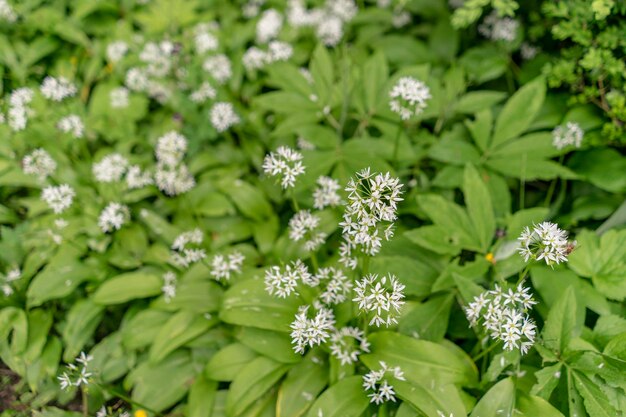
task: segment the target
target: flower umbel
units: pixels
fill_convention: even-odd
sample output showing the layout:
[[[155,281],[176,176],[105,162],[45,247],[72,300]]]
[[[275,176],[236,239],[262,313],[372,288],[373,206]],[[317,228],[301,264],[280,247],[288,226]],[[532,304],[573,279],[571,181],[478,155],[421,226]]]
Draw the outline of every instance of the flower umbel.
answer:
[[[334,332],[331,336],[330,343],[331,354],[340,360],[341,364],[344,365],[355,363],[358,361],[358,357],[363,353],[368,353],[369,351],[370,344],[367,340],[363,331],[355,327],[344,327],[339,330]]]
[[[305,168],[302,162],[302,154],[286,146],[280,146],[277,150],[266,155],[262,166],[266,175],[279,177],[282,188],[286,189],[295,186],[295,181],[297,176],[302,174],[305,172]]]
[[[265,279],[266,291],[271,295],[275,295],[281,298],[285,298],[293,293],[297,294],[296,290],[299,280],[307,285],[314,286],[315,284],[314,278],[309,271],[307,266],[300,260],[296,260],[287,265],[282,269],[278,266],[271,266],[265,273]]]
[[[176,237],[172,245],[172,259],[174,263],[184,268],[188,267],[192,264],[200,261],[206,257],[206,253],[204,249],[199,247],[203,242],[204,238],[202,231],[197,228],[190,231],[185,232]]]
[[[330,336],[331,332],[334,328],[335,320],[332,310],[322,307],[318,308],[314,318],[308,318],[308,311],[310,306],[306,305],[300,307],[291,326],[292,331],[291,333],[293,348],[296,353],[304,354],[307,346],[312,347],[320,344],[326,341]]]
[[[66,367],[66,371],[56,378],[59,380],[61,389],[66,390],[83,385],[88,385],[93,372],[89,372],[88,368],[89,362],[94,358],[91,356],[81,352],[79,356],[75,359],[74,363],[68,364]]]
[[[553,136],[553,145],[559,150],[572,145],[577,148],[580,148],[584,134],[583,130],[578,123],[572,122],[567,122],[565,127],[561,126],[557,126],[552,132]]]
[[[418,115],[423,112],[426,107],[426,103],[431,97],[430,90],[423,82],[411,77],[403,77],[398,80],[389,93],[391,99],[390,103],[390,107],[392,111],[400,115],[402,120],[408,120],[414,115]]]
[[[398,367],[389,367],[385,362],[381,361],[379,363],[381,368],[377,370],[371,370],[370,372],[363,376],[363,385],[364,389],[374,391],[368,395],[371,403],[380,404],[387,401],[395,402],[395,392],[392,385],[389,382],[387,378],[393,377],[397,380],[405,381],[405,380],[403,371]]]
[[[517,250],[527,263],[530,260],[544,260],[548,266],[552,266],[561,262],[566,262],[569,254],[574,248],[577,243],[568,241],[568,235],[566,231],[559,229],[557,224],[547,222],[543,222],[533,226],[532,231],[528,226],[524,229],[521,235],[518,239],[521,243],[521,247]]]
[[[376,274],[369,274],[356,283],[355,291],[356,297],[352,300],[358,302],[360,310],[369,313],[374,313],[369,325],[375,324],[378,328],[383,324],[387,326],[397,323],[397,317],[404,302],[404,285],[400,283],[394,275],[390,274],[381,278]],[[386,287],[391,287],[391,291]]]

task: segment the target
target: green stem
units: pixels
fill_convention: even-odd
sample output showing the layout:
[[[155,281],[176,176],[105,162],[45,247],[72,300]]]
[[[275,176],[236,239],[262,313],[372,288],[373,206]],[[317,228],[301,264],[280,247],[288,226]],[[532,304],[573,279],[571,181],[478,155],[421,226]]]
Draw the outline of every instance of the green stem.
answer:
[[[295,212],[299,212],[300,210],[299,205],[295,197],[295,193],[293,189],[292,188],[290,200],[291,198],[292,207]]]
[[[380,417],[388,417],[389,415],[388,411],[387,404],[388,403],[384,402],[379,406],[379,410],[378,415]]]
[[[311,252],[310,258],[313,265],[314,271],[316,273],[317,273],[319,269],[319,265],[316,253],[315,252]]]
[[[528,272],[530,268],[530,264],[528,264],[520,273],[516,286],[518,286],[524,279]]]
[[[400,138],[402,130],[402,122],[400,122],[399,124],[398,122],[398,127],[394,143],[394,147],[393,158],[394,165],[397,165],[398,159],[399,146]]]
[[[558,179],[558,178],[559,177],[555,178],[551,181],[544,203],[544,207],[549,207],[553,195],[555,190]],[[564,159],[564,155],[561,155],[559,159],[559,165],[562,165]]]
[[[488,349],[484,350],[479,354],[476,356],[472,357],[472,360],[475,362],[479,359],[490,353],[492,351],[500,344],[496,342],[497,343],[492,344]]]
[[[88,401],[87,394],[84,387],[81,387],[82,406],[82,410],[83,416],[87,417],[88,415]]]

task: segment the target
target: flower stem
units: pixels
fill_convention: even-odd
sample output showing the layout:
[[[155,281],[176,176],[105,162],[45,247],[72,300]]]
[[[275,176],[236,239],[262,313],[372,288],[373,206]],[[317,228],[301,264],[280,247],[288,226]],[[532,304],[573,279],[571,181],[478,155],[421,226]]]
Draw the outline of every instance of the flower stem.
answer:
[[[544,201],[544,206],[547,207],[549,206],[556,187],[556,184],[558,180],[558,177],[552,180],[548,189],[546,197]],[[564,159],[564,155],[561,155],[558,162],[560,166],[561,165],[562,165]]]
[[[82,408],[82,410],[83,416],[87,417],[88,415],[88,399],[86,391],[84,387],[81,387]]]
[[[495,349],[499,344],[497,342],[493,344],[488,348],[472,358],[473,361],[475,362],[479,359],[485,356]]]
[[[394,146],[393,159],[394,165],[397,165],[398,159],[399,146],[400,138],[402,130],[402,122],[399,122],[397,132],[395,137]]]

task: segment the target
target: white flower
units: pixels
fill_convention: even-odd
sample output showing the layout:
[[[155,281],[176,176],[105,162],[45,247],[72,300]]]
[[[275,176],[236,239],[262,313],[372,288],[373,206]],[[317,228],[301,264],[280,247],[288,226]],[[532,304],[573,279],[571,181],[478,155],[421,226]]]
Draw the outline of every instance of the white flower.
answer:
[[[129,103],[129,90],[124,87],[119,87],[111,90],[109,95],[110,99],[110,106],[113,108],[124,108],[128,107]]]
[[[231,78],[232,74],[231,62],[226,55],[222,54],[217,54],[206,59],[203,64],[203,69],[210,74],[211,77],[219,84],[224,84],[227,80]]]
[[[32,89],[23,87],[12,91],[12,92],[9,98],[9,107],[7,116],[9,127],[14,131],[19,131],[24,130],[27,124],[28,118],[32,113],[32,109],[28,108],[28,104],[32,101],[34,94]]]
[[[48,99],[59,102],[65,98],[70,97],[76,94],[77,90],[76,86],[64,77],[55,78],[48,75],[43,81],[40,90],[43,96]]]
[[[195,180],[189,171],[186,165],[180,164],[176,166],[171,166],[166,164],[158,163],[154,178],[157,187],[168,196],[174,196],[185,193],[192,189],[195,185]]]
[[[93,357],[82,352],[81,352],[79,357],[74,360],[78,365],[71,363],[66,366],[66,371],[56,378],[59,380],[61,389],[68,390],[73,387],[78,387],[82,385],[88,385],[92,373],[88,371],[88,366]]]
[[[34,97],[34,93],[32,89],[26,87],[22,87],[12,91],[9,100],[9,105],[12,107],[23,107],[30,103]]]
[[[397,202],[402,201],[400,190],[402,186],[397,178],[392,178],[390,173],[381,174],[371,173],[369,168],[357,173],[357,180],[351,179],[346,189],[349,194],[343,220],[339,225],[343,228],[343,236],[348,245],[342,249],[349,258],[352,250],[358,248],[363,252],[371,256],[375,255],[379,251],[382,244],[382,239],[389,240],[392,235],[393,222],[396,220]]]
[[[13,294],[14,290],[11,283],[21,278],[22,273],[19,267],[15,267],[7,272],[2,281],[4,281],[0,287],[5,296],[9,296]]]
[[[347,365],[355,363],[358,361],[358,357],[363,353],[368,353],[370,345],[365,336],[363,331],[355,327],[344,327],[339,330],[334,332],[331,336],[330,341],[330,346],[331,354],[341,361],[341,365]]]
[[[300,136],[297,139],[297,148],[301,150],[314,150],[316,149],[315,145],[308,141],[304,138]]]
[[[289,222],[289,235],[292,240],[298,241],[307,236],[307,240],[305,243],[305,248],[309,251],[315,250],[324,243],[327,236],[326,233],[320,232],[314,232],[319,225],[320,220],[319,217],[313,215],[307,210],[301,210],[292,217]]]
[[[290,25],[294,27],[302,27],[313,26],[321,20],[323,13],[322,9],[315,9],[309,10],[306,8],[303,0],[288,0],[287,9],[287,19]]]
[[[240,252],[233,252],[226,257],[222,255],[215,255],[211,261],[211,275],[217,280],[230,280],[232,272],[241,273],[241,267],[245,258]]]
[[[172,245],[172,259],[175,264],[185,268],[192,264],[200,261],[206,257],[206,253],[204,249],[199,246],[202,245],[204,238],[202,231],[197,228],[190,231],[185,232],[176,237]]]
[[[275,295],[281,298],[285,298],[293,293],[297,293],[296,288],[300,280],[307,285],[314,285],[313,277],[310,273],[306,265],[300,260],[296,260],[287,265],[282,269],[277,266],[273,266],[266,270],[264,280],[266,287],[266,291],[271,295]]]
[[[569,242],[567,232],[558,228],[558,225],[550,222],[543,222],[537,225],[534,225],[532,230],[526,227],[518,239],[522,245],[518,250],[526,262],[530,260],[544,260],[547,265],[552,266],[561,262],[566,262],[569,254],[575,246],[575,242]]]
[[[338,45],[343,36],[343,27],[344,23],[341,18],[333,15],[328,15],[319,21],[316,30],[316,34],[319,40],[327,46],[332,47]]]
[[[345,22],[350,21],[357,13],[358,9],[356,5],[353,0],[326,0],[326,7],[329,13],[339,18]]]
[[[261,6],[265,3],[265,0],[249,0],[242,8],[242,13],[245,18],[250,19],[255,17],[259,14]]]
[[[269,58],[267,53],[257,47],[252,46],[245,52],[242,58],[242,62],[245,68],[249,71],[263,68]]]
[[[213,51],[217,49],[219,45],[218,39],[212,34],[204,30],[197,30],[194,39],[194,43],[197,54],[201,55],[209,51]],[[204,26],[200,29],[205,29]]]
[[[170,131],[157,139],[157,144],[155,150],[155,154],[158,161],[160,163],[168,165],[175,166],[181,163],[187,150],[188,142],[185,136],[175,131]]]
[[[271,63],[273,62],[284,61],[290,59],[293,53],[293,47],[288,43],[280,41],[271,41],[268,46],[267,60]]]
[[[282,27],[283,21],[283,16],[279,12],[274,9],[269,9],[264,11],[256,25],[256,42],[263,44],[277,37]]]
[[[41,197],[56,214],[60,214],[72,205],[73,199],[75,195],[75,191],[68,184],[63,184],[58,186],[50,186],[43,189]]]
[[[126,182],[129,189],[133,189],[142,188],[146,186],[154,184],[154,180],[150,172],[146,171],[142,171],[138,165],[134,165],[129,167],[126,173]]]
[[[163,41],[159,43],[151,42],[146,43],[139,55],[140,60],[147,64],[146,70],[147,74],[157,77],[165,77],[170,71],[172,67],[171,54],[174,49],[174,45],[169,41]]]
[[[318,187],[314,191],[313,195],[315,208],[321,210],[328,206],[335,207],[341,204],[341,198],[337,192],[340,188],[339,182],[327,176],[320,176],[317,181]]]
[[[426,101],[431,98],[430,90],[423,82],[410,77],[403,77],[398,80],[389,93],[391,99],[390,104],[391,110],[400,115],[402,120],[408,120],[414,115],[419,115],[426,107]]]
[[[166,303],[170,302],[172,298],[174,298],[176,294],[176,290],[177,278],[175,273],[169,271],[162,275],[163,281],[163,285],[161,289]]]
[[[494,41],[501,41],[510,42],[516,39],[515,38],[519,27],[519,22],[508,17],[499,17],[497,12],[495,10],[490,14],[488,15],[478,27],[479,33],[485,37]]]
[[[73,114],[63,118],[59,121],[57,125],[58,129],[65,133],[69,133],[75,138],[82,138],[84,130],[84,125],[82,121],[78,115]]]
[[[57,163],[55,161],[44,149],[39,148],[23,158],[22,163],[24,173],[37,176],[39,179],[43,180],[54,173],[57,167]]]
[[[355,291],[356,296],[353,300],[359,304],[359,309],[367,313],[374,313],[369,325],[375,324],[379,328],[383,323],[387,326],[397,323],[397,317],[403,304],[404,293],[403,292],[405,286],[398,281],[394,275],[390,274],[381,278],[376,274],[369,274],[356,283]],[[391,287],[391,291],[386,287]]]
[[[305,169],[304,165],[302,163],[302,155],[289,147],[281,146],[275,152],[271,152],[265,156],[264,161],[262,166],[266,175],[279,177],[281,185],[284,189],[295,186],[296,177],[304,173]]]
[[[215,129],[219,132],[225,131],[234,125],[238,124],[240,120],[239,116],[235,113],[234,108],[232,104],[227,102],[219,102],[214,104],[210,110],[210,119],[211,123]]]
[[[107,45],[106,54],[108,60],[112,63],[116,63],[122,59],[129,49],[127,44],[123,41],[116,41]]]
[[[396,28],[400,28],[405,26],[410,23],[412,18],[410,13],[405,11],[400,11],[398,12],[394,11],[392,18],[392,25]]]
[[[321,283],[325,283],[325,287],[318,297],[321,302],[327,305],[334,305],[342,303],[347,300],[353,287],[352,281],[345,275],[341,269],[330,267],[323,268],[319,268],[317,274],[313,277],[312,282],[321,285]]]
[[[146,91],[148,88],[150,83],[148,78],[145,72],[140,68],[130,68],[126,73],[125,84],[130,90],[139,92]]]
[[[9,23],[14,23],[17,19],[17,15],[12,7],[8,4],[7,0],[0,0],[0,20],[4,20]]]
[[[98,218],[98,224],[102,231],[106,233],[121,229],[122,225],[128,221],[130,217],[130,213],[127,206],[116,202],[112,202],[105,207]]]
[[[374,391],[374,392],[368,395],[371,403],[380,404],[387,401],[395,402],[395,392],[392,386],[386,378],[391,377],[403,381],[405,380],[403,371],[398,367],[389,367],[384,361],[379,361],[381,368],[377,370],[371,370],[370,372],[363,376],[363,385],[364,389]]]
[[[332,310],[320,307],[313,318],[308,318],[308,312],[310,305],[300,307],[295,319],[290,326],[292,330],[291,334],[293,347],[296,353],[304,354],[306,348],[321,344],[327,340],[334,329],[335,320]]]
[[[577,148],[581,147],[584,132],[578,123],[572,122],[567,122],[565,127],[561,126],[557,126],[552,132],[553,136],[553,145],[559,150],[571,145]]]
[[[521,57],[525,60],[530,60],[534,58],[539,52],[540,50],[539,48],[530,44],[526,42],[523,42],[520,48],[520,53]]]
[[[197,90],[193,92],[190,96],[191,101],[198,103],[203,103],[209,99],[214,99],[216,96],[216,91],[211,85],[211,84],[205,81],[200,86]]]
[[[127,159],[117,153],[112,153],[103,158],[98,163],[94,163],[92,167],[92,171],[97,181],[107,183],[120,181],[126,171],[129,164]]]

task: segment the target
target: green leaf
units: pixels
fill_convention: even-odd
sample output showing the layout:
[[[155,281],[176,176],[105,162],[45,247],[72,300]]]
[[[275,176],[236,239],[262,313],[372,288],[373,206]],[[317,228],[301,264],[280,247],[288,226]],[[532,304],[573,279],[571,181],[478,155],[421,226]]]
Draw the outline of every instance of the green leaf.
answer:
[[[545,97],[546,87],[543,78],[537,78],[521,87],[507,102],[496,120],[493,138],[490,147],[494,148],[503,143],[522,134],[531,124],[534,119],[541,108]]]
[[[317,93],[320,103],[323,105],[327,104],[332,93],[332,89],[334,78],[333,64],[330,56],[326,48],[322,43],[319,43],[313,52],[310,64],[310,71],[314,82],[315,90]]]
[[[376,51],[365,63],[362,71],[363,83],[363,91],[365,98],[365,103],[367,111],[372,112],[376,109],[382,90],[386,83],[388,75],[388,67],[385,56],[381,51]]]
[[[613,417],[619,415],[618,411],[614,408],[604,392],[589,378],[584,374],[575,370],[572,374],[576,388],[584,400],[585,408],[590,417]]]
[[[96,304],[90,299],[77,301],[68,312],[65,325],[62,334],[65,345],[65,349],[63,359],[66,363],[72,362],[92,337],[104,314],[104,308]]]
[[[196,378],[196,379],[192,386],[190,387],[187,408],[185,415],[189,417],[212,417],[212,412],[215,400],[217,389],[217,383],[206,379],[201,375]]]
[[[242,214],[254,220],[260,221],[271,216],[273,212],[272,207],[265,196],[259,188],[253,186],[248,183],[241,180],[225,180],[218,183],[218,188],[232,200]]]
[[[250,327],[243,327],[238,333],[236,337],[243,344],[260,354],[271,358],[282,363],[294,363],[302,361],[301,355],[295,353],[293,349],[291,337],[287,333],[278,332]]]
[[[364,391],[362,386],[363,380],[361,376],[352,376],[343,379],[330,387],[319,397],[311,407],[307,417],[360,417],[369,405],[369,400]]]
[[[298,417],[303,416],[315,400],[321,391],[325,388],[328,383],[328,363],[315,352],[311,351],[303,361],[293,367],[288,373],[278,392],[278,398],[276,406],[277,415],[281,417]]]
[[[158,333],[149,353],[149,358],[152,363],[159,362],[177,348],[189,342],[207,331],[217,323],[217,318],[208,318],[189,311],[181,311],[173,316],[165,323]]]
[[[578,335],[580,330],[577,325],[575,312],[577,307],[574,289],[571,286],[566,289],[562,295],[554,304],[550,310],[542,332],[542,337],[546,347],[561,354],[567,349],[571,340]]]
[[[515,404],[515,387],[511,378],[506,378],[490,388],[484,396],[480,400],[471,413],[469,417],[496,417],[513,415],[512,414]]]
[[[473,231],[473,226],[469,217],[465,210],[455,203],[450,201],[439,195],[429,194],[422,194],[417,197],[418,204],[426,213],[436,226],[440,226],[445,232],[451,244],[459,246],[466,249],[479,251],[481,250],[480,243],[475,239]]]
[[[290,331],[290,326],[299,307],[304,302],[297,296],[293,296],[283,299],[270,295],[266,292],[264,282],[258,279],[244,281],[234,285],[224,294],[223,304],[220,313],[220,318],[227,323],[285,332]]]
[[[122,274],[107,280],[97,289],[93,297],[94,303],[107,305],[124,303],[134,299],[150,297],[161,294],[162,280],[155,272],[147,270],[139,271]]]
[[[554,365],[542,368],[534,374],[537,379],[537,383],[532,387],[531,394],[536,395],[546,400],[548,400],[560,381],[562,364],[560,363]]]
[[[427,225],[405,232],[404,236],[416,244],[422,247],[441,255],[456,255],[461,252],[462,248],[458,241],[454,236],[448,235],[448,230],[442,227],[433,225]]]
[[[478,83],[482,83],[499,77],[507,70],[509,57],[494,45],[485,46],[475,47],[468,50],[464,53],[459,62],[466,71],[470,80]]]
[[[491,133],[493,125],[493,115],[490,109],[486,109],[476,113],[474,121],[466,120],[465,124],[469,131],[474,141],[482,152],[486,151],[491,140]]]
[[[463,191],[468,213],[472,222],[483,252],[487,252],[494,238],[496,226],[495,223],[495,217],[490,192],[476,169],[469,164],[465,167]]]
[[[243,367],[233,381],[230,386],[227,396],[226,407],[228,416],[236,416],[242,413],[258,399],[262,396],[289,370],[289,366],[274,361],[268,358],[262,357],[258,357]]]
[[[620,193],[626,191],[626,175],[614,175],[614,173],[621,173],[626,172],[626,158],[614,149],[606,148],[597,148],[589,150],[577,151],[573,156],[568,166],[581,177],[596,186],[604,190],[615,193]]]
[[[469,386],[474,385],[477,380],[477,371],[473,363],[462,350],[455,346],[445,345],[417,339],[391,332],[377,332],[368,337],[371,344],[371,353],[360,356],[363,362],[370,368],[376,368],[381,360],[392,366],[400,366],[409,382],[419,383],[427,386],[432,383],[439,384],[451,383]]]
[[[569,169],[551,160],[537,159],[529,152],[516,157],[499,157],[489,158],[486,163],[488,167],[506,176],[522,179],[527,181],[540,179],[547,180],[557,178],[571,179],[576,178],[576,174]]]
[[[453,135],[446,135],[444,134],[441,139],[434,144],[429,150],[428,156],[438,161],[445,162],[457,165],[464,165],[467,163],[480,163],[480,155],[474,146],[466,141],[456,137]]]
[[[153,309],[145,309],[140,311],[130,319],[122,324],[121,328],[122,340],[124,346],[129,349],[139,349],[147,346],[153,343],[159,331],[163,325],[173,314],[167,312]]]
[[[518,391],[515,407],[524,417],[563,417],[563,414],[554,407],[546,400],[540,397],[526,395]]]
[[[218,381],[232,381],[244,366],[258,356],[255,351],[240,343],[236,342],[223,348],[215,354],[207,364],[205,372],[209,378]]]
[[[404,256],[389,256],[379,255],[372,259],[370,265],[370,272],[384,275],[389,273],[396,275],[400,282],[405,285],[405,295],[425,296],[429,295],[434,277],[431,273],[431,268],[426,264],[417,259]]]
[[[447,329],[450,312],[454,298],[453,294],[440,294],[432,297],[426,302],[418,304],[406,313],[401,316],[398,328],[401,333],[428,341],[438,342],[443,339]]]
[[[457,388],[453,384],[428,386],[415,383],[411,384],[403,381],[394,380],[392,384],[399,398],[409,403],[427,417],[441,417],[442,415],[449,416],[466,416],[467,414]]]
[[[482,91],[472,91],[467,93],[460,98],[455,105],[454,110],[459,113],[469,114],[480,113],[490,113],[489,109],[501,101],[506,97],[506,93],[499,91],[491,91],[486,90]]]
[[[79,285],[95,275],[92,268],[75,260],[66,260],[64,264],[60,258],[56,258],[56,260],[52,260],[32,281],[29,286],[27,293],[28,305],[32,307],[38,306],[49,300],[62,298],[74,292]]]

